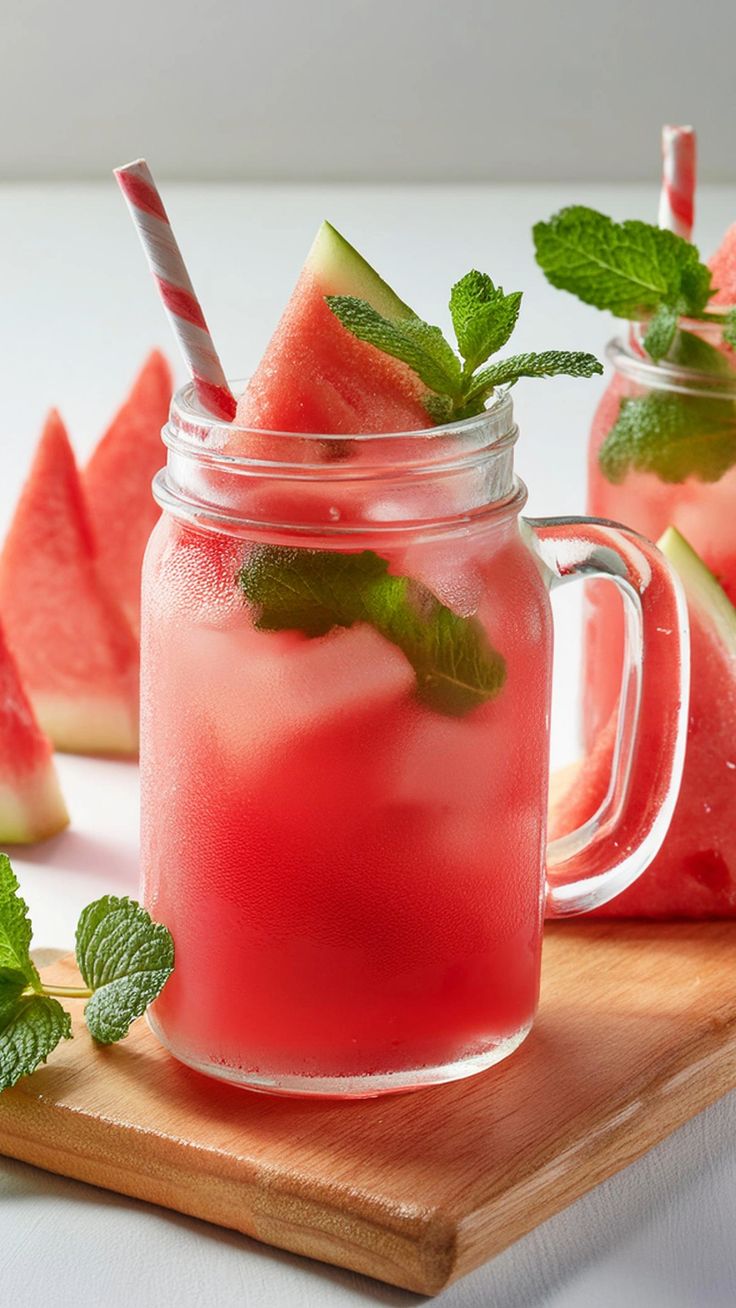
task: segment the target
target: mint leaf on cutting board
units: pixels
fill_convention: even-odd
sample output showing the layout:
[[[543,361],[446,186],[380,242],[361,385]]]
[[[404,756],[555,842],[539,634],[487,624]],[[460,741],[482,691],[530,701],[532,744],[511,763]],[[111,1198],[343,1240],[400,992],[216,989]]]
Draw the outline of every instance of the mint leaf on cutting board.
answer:
[[[153,921],[146,910],[130,899],[108,895],[88,906],[80,915],[76,935],[76,959],[83,979],[93,993],[85,1009],[85,1020],[93,1038],[104,1045],[114,1042],[126,1036],[133,1020],[140,1016],[161,991],[173,969],[174,961],[173,941],[166,927]]]
[[[246,600],[254,608],[254,626],[261,631],[298,630],[311,637],[323,636],[335,628],[348,628],[359,622],[367,623],[402,651],[415,672],[417,697],[440,713],[460,717],[497,695],[504,683],[507,670],[502,655],[492,647],[478,618],[462,617],[449,610],[427,588],[408,578],[389,574],[387,561],[371,550],[351,554],[258,544],[250,550],[237,578]]]
[[[173,943],[167,928],[152,921],[147,911],[132,901],[108,895],[88,906],[82,913],[77,930],[78,962],[86,987],[45,985],[30,957],[32,927],[8,856],[0,853],[0,1093],[34,1071],[62,1041],[72,1036],[71,1018],[58,999],[89,999],[84,1015],[91,1034],[103,1044],[120,1039],[162,989],[173,968]]]
[[[63,1039],[71,1036],[71,1023],[68,1015],[57,1001],[44,995],[38,973],[30,958],[32,931],[26,904],[18,893],[19,886],[7,855],[0,853],[0,1092],[38,1067]]]

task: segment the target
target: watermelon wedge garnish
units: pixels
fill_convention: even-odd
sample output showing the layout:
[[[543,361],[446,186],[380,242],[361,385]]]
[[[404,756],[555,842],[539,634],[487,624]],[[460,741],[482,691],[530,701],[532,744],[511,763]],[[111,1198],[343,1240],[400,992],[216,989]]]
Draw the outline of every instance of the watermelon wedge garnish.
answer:
[[[115,570],[102,577],[79,475],[68,437],[58,412],[49,415],[0,558],[0,610],[8,641],[41,726],[59,749],[75,752],[132,755],[137,751],[138,681],[138,645],[129,624],[114,598]]]
[[[140,626],[140,599],[141,567],[146,544],[160,512],[151,494],[151,482],[165,460],[160,434],[168,416],[172,390],[171,372],[165,357],[155,349],[143,365],[127,398],[98,444],[83,474],[83,483],[103,575],[113,579],[116,597],[136,633]]]
[[[386,317],[400,319],[413,316],[411,311],[352,246],[326,221],[320,228],[296,286],[260,364],[239,401],[236,420],[241,426],[266,430],[323,434],[374,433],[421,429],[432,425],[421,399],[427,392],[411,368],[348,333],[326,305],[325,295],[349,295],[361,298]]]
[[[21,681],[19,671],[0,628],[0,844],[32,843],[53,835],[68,825],[69,820],[54,765],[50,740],[41,731]]]
[[[736,646],[736,610],[715,578],[677,529],[669,527],[658,543],[680,576],[687,594],[691,630],[691,690],[687,748],[682,784],[673,819],[659,855],[633,885],[597,911],[598,915],[614,917],[689,918],[736,916]],[[566,794],[556,803],[550,821],[552,837],[573,829],[592,816],[606,794],[611,768],[616,725],[615,715],[601,732]]]

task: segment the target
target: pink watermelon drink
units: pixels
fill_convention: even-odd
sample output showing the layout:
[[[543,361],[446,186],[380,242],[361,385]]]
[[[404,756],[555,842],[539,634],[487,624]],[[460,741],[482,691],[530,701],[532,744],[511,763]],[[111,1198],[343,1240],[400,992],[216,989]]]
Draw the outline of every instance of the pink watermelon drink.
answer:
[[[636,591],[640,551],[574,524],[574,561],[557,562],[565,527],[546,528],[543,565],[518,521],[526,493],[514,477],[512,401],[494,386],[517,376],[600,370],[590,355],[523,355],[478,369],[510,335],[520,302],[477,273],[455,286],[451,305],[465,369],[436,329],[422,323],[333,228],[324,225],[263,362],[240,397],[235,423],[213,421],[188,387],[174,401],[166,434],[169,463],[154,487],[164,512],[146,550],[142,626],[142,857],[145,901],[175,937],[176,970],[152,1012],[155,1031],[178,1057],[196,1068],[240,1084],[297,1093],[363,1095],[445,1081],[489,1066],[519,1045],[532,1021],[539,985],[551,666],[549,579],[613,554]],[[663,754],[652,809],[666,808],[676,777],[676,730],[681,696],[677,596],[663,573],[654,607],[675,678],[656,699]],[[630,864],[610,872],[611,848],[602,837],[586,846],[586,874],[617,889],[641,869]],[[658,826],[641,813],[630,848],[657,850]],[[575,911],[570,895],[576,860],[567,859],[559,911]]]
[[[402,652],[369,626],[334,631],[316,641],[293,631],[263,633],[247,620],[232,582],[243,556],[243,542],[170,521],[156,531],[147,561],[146,666],[162,670],[161,680],[144,686],[144,699],[156,707],[145,719],[144,785],[148,772],[153,803],[167,803],[166,824],[156,824],[144,853],[150,902],[178,940],[177,975],[156,1007],[156,1027],[184,1060],[253,1082],[369,1078],[389,1084],[396,1073],[425,1069],[425,1079],[446,1079],[436,1069],[508,1053],[528,1030],[536,1004],[541,907],[539,871],[545,835],[541,795],[546,787],[550,624],[545,586],[517,531],[516,508],[475,531],[445,529],[433,540],[419,523],[393,549],[366,521],[379,504],[375,493],[366,497],[360,547],[386,558],[393,575],[404,576],[409,553],[414,582],[469,607],[510,670],[500,694],[462,717],[441,713],[415,695],[416,677]],[[304,516],[297,497],[281,500],[280,512],[298,521]],[[304,540],[304,548],[323,548],[322,522]],[[325,521],[333,498],[322,484]],[[266,530],[255,547],[280,539]]]

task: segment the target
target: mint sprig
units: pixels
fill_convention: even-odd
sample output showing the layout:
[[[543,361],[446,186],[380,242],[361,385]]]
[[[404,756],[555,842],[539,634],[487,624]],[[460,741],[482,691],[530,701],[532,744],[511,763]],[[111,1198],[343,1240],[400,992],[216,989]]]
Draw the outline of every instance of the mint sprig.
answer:
[[[401,650],[415,672],[417,698],[438,712],[460,717],[499,694],[506,677],[505,659],[491,645],[480,621],[474,617],[461,617],[443,605],[429,589],[408,578],[389,574],[387,560],[370,550],[352,554],[259,544],[250,550],[237,578],[246,599],[254,610],[254,626],[261,631],[298,630],[310,637],[321,637],[336,628],[348,628],[366,622]]]
[[[0,1091],[9,1088],[44,1062],[60,1042],[72,1036],[70,1016],[58,1001],[62,998],[89,999],[84,1015],[92,1036],[105,1044],[125,1036],[131,1023],[160,992],[173,969],[173,944],[168,929],[152,921],[147,912],[132,901],[108,896],[90,905],[82,912],[77,933],[77,956],[85,987],[56,987],[44,984],[30,957],[32,930],[27,907],[19,893],[19,886],[8,857],[0,853]]]
[[[723,317],[707,308],[714,291],[710,269],[701,262],[695,246],[665,229],[635,220],[620,223],[585,206],[573,206],[534,226],[533,232],[537,261],[552,285],[572,293],[585,302],[624,318],[647,323],[642,345],[651,360],[714,375],[721,379],[735,377],[727,357],[709,342],[679,326],[680,317],[723,325],[723,340],[736,346],[736,310]],[[619,483],[631,469],[652,472],[664,482],[681,482],[690,476],[706,482],[718,480],[736,461],[736,404],[727,397],[656,391],[622,400],[618,418],[599,451],[599,464],[606,479]]]
[[[713,293],[710,270],[700,262],[697,249],[681,237],[667,230],[636,220],[618,222],[595,210],[582,206],[571,206],[532,228],[537,261],[552,285],[570,292],[594,307],[607,310],[620,317],[637,321],[648,317],[665,304],[678,316],[700,317]]]
[[[513,356],[479,372],[480,367],[508,341],[517,323],[522,299],[522,292],[505,293],[488,275],[473,270],[452,287],[449,306],[461,359],[438,329],[414,315],[391,320],[378,313],[369,303],[353,296],[326,296],[328,307],[351,334],[410,366],[430,392],[424,401],[429,417],[438,424],[482,414],[497,385],[512,385],[522,377],[540,377],[564,374],[579,377],[603,372],[601,364],[593,355],[581,352],[554,351]]]

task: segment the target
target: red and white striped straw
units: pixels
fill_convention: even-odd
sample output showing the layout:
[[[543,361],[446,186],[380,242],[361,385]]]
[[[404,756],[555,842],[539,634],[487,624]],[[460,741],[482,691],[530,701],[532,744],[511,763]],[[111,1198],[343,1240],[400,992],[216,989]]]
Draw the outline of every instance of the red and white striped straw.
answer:
[[[231,421],[236,413],[236,401],[229,388],[220,361],[158,190],[146,161],[140,159],[113,171],[128,204],[159,292],[193,380],[200,402],[214,417]]]
[[[659,209],[659,226],[668,229],[690,241],[692,237],[694,222],[694,206],[696,175],[696,133],[692,127],[665,125],[662,130],[662,147],[663,167]]]

